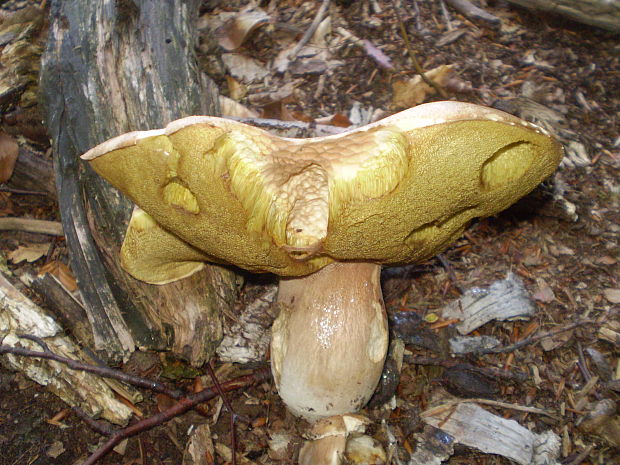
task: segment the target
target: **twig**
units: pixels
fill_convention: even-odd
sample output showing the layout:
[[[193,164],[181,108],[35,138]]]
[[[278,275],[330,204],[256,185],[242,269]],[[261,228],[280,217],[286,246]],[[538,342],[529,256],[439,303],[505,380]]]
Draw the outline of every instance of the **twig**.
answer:
[[[20,335],[19,337],[30,340],[37,343],[43,348],[43,352],[34,351],[20,347],[16,347],[4,345],[0,345],[0,354],[8,353],[16,355],[52,360],[67,365],[70,369],[83,371],[96,374],[102,377],[114,379],[121,381],[167,395],[172,398],[177,399],[181,398],[184,394],[180,391],[171,389],[162,383],[152,380],[127,374],[117,370],[108,367],[98,366],[88,364],[54,354],[43,340],[35,336],[27,335]]]
[[[464,288],[459,284],[455,273],[449,261],[444,254],[441,253],[436,256],[447,273],[449,279],[452,283],[454,287],[458,290],[461,295],[465,293]]]
[[[520,411],[547,416],[554,419],[559,419],[557,415],[538,408],[525,406],[487,399],[479,398],[473,398],[471,399],[457,399],[446,402],[436,407],[422,413],[421,416],[425,417],[434,416],[442,412],[455,405],[463,403],[475,403],[488,405],[496,407]]]
[[[577,340],[578,363],[578,366],[583,377],[586,382],[590,381],[591,377],[592,377],[588,369],[586,362],[585,357],[581,343]]]
[[[411,45],[405,26],[397,7],[395,0],[391,0],[393,9],[399,25],[401,33],[409,54],[411,60],[412,60],[416,73],[419,74],[423,81],[434,89],[443,98],[447,100],[448,96],[442,87],[426,76],[424,71],[419,63]]]
[[[78,407],[75,406],[71,408],[75,414],[88,425],[91,429],[104,436],[108,436],[112,435],[114,431],[109,424],[98,421],[91,418],[88,414]]]
[[[415,357],[405,355],[405,360],[408,364],[419,365],[423,365],[440,366],[446,368],[451,368],[459,365],[466,369],[469,369],[491,378],[499,378],[522,382],[528,378],[526,373],[490,367],[479,367],[466,363],[461,362],[456,359],[445,359],[433,357]]]
[[[232,465],[236,465],[236,452],[237,448],[236,437],[236,415],[229,400],[225,395],[214,371],[210,361],[206,364],[207,370],[218,393],[224,404],[229,412],[230,419],[231,437],[231,443]]]
[[[100,459],[106,455],[119,443],[128,438],[164,423],[194,408],[201,403],[211,400],[218,395],[217,389],[211,388],[207,388],[197,393],[193,394],[181,399],[174,405],[168,409],[113,433],[110,438],[85,461],[82,465],[93,465]],[[251,385],[269,378],[269,368],[264,368],[250,375],[243,376],[220,384],[221,392],[226,392]]]
[[[580,465],[589,455],[594,447],[593,445],[589,445],[572,460],[568,463],[565,465]]]
[[[454,29],[451,22],[449,14],[445,5],[445,4],[444,0],[440,0],[440,6],[442,14],[446,23],[447,29],[448,31],[452,31]]]
[[[7,192],[20,195],[37,195],[44,196],[48,195],[48,193],[43,191],[39,191],[27,190],[13,188],[4,184],[0,186],[0,191],[3,192]]]
[[[0,230],[16,230],[44,234],[59,236],[65,236],[60,222],[32,219],[28,218],[6,217],[2,217],[0,220]]]
[[[534,343],[545,338],[554,336],[586,324],[597,325],[599,324],[595,321],[591,320],[580,320],[544,333],[539,334],[522,340],[507,346],[485,349],[481,349],[472,353],[476,355],[502,353],[512,352],[520,348]]]
[[[330,4],[330,0],[323,0],[321,5],[315,16],[313,21],[300,40],[288,56],[289,60],[294,60],[299,52],[303,47],[311,38],[317,29],[323,18]]]

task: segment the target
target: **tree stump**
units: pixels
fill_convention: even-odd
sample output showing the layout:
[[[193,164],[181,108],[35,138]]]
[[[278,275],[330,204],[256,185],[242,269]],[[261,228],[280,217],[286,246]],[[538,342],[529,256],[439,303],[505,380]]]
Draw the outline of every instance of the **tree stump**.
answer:
[[[72,266],[94,334],[95,350],[109,360],[121,360],[137,347],[158,350],[169,349],[198,366],[209,358],[222,337],[220,313],[230,308],[237,295],[236,277],[232,271],[219,267],[210,267],[183,280],[162,286],[149,285],[132,278],[120,268],[118,254],[133,207],[132,203],[98,176],[78,158],[86,150],[109,138],[128,131],[159,128],[176,119],[193,114],[217,115],[217,88],[197,68],[194,49],[197,35],[195,27],[200,0],[141,1],[125,0],[51,0],[50,5],[50,31],[42,65],[40,88],[46,122],[52,141],[59,204]]]

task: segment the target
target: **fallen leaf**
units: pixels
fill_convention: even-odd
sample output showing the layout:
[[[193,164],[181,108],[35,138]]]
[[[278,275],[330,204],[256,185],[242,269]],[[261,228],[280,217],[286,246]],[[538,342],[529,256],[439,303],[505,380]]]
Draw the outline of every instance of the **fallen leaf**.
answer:
[[[222,60],[231,74],[235,77],[247,83],[261,80],[269,74],[269,70],[257,60],[248,57],[237,53],[226,53],[222,55]]]
[[[12,263],[17,264],[26,261],[30,263],[33,262],[46,255],[50,247],[50,243],[43,243],[41,244],[35,244],[21,245],[15,250],[9,253],[8,256],[9,259]]]
[[[247,95],[247,87],[242,83],[230,76],[226,76],[226,79],[230,98],[235,100],[239,100],[243,98]]]
[[[220,46],[229,51],[239,48],[250,34],[260,26],[268,23],[270,19],[269,15],[264,11],[259,8],[252,8],[252,9],[241,11],[224,23],[223,25],[216,29],[214,35]]]
[[[435,89],[424,82],[420,75],[417,75],[411,79],[398,81],[393,82],[393,92],[392,105],[396,108],[409,108],[420,104],[424,102],[427,96],[435,93]],[[425,72],[425,76],[441,87],[445,86],[448,79],[452,77],[453,69],[453,65],[442,65],[429,71]]]
[[[64,444],[60,441],[54,441],[48,449],[47,448],[46,454],[50,457],[55,459],[65,452]]]
[[[612,265],[616,264],[617,260],[613,257],[608,255],[605,255],[594,260],[595,263],[599,265]]]
[[[252,118],[256,118],[260,115],[254,111],[240,103],[230,98],[220,95],[219,98],[220,110],[222,117],[237,117]]]
[[[19,146],[16,140],[8,134],[0,130],[0,183],[4,183],[8,181],[12,175],[19,152]]]
[[[603,291],[605,297],[609,302],[614,303],[620,303],[620,288],[608,288]]]
[[[52,261],[42,266],[39,271],[39,275],[43,275],[46,273],[48,273],[55,277],[69,292],[73,292],[77,290],[77,283],[75,278],[72,272],[68,266],[61,262],[57,261]]]
[[[549,303],[555,300],[555,295],[553,291],[546,281],[542,278],[537,278],[536,280],[538,289],[532,296],[534,299],[544,303]]]

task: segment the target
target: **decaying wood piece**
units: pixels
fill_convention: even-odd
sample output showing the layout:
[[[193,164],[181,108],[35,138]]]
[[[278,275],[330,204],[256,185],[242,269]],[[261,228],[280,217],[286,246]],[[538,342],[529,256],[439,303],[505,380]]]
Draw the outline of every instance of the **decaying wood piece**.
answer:
[[[265,360],[271,337],[271,328],[277,312],[274,302],[277,294],[277,285],[270,285],[264,287],[252,301],[247,303],[239,313],[237,321],[224,327],[224,337],[217,349],[217,353],[221,361],[240,363],[256,362]]]
[[[420,414],[424,422],[447,433],[453,437],[454,441],[470,447],[476,448],[484,452],[502,455],[522,465],[555,465],[560,452],[560,438],[550,430],[537,435],[515,421],[506,419],[491,413],[474,403],[461,403],[456,406],[441,406],[432,408]]]
[[[12,230],[51,235],[60,236],[64,235],[62,225],[61,223],[55,221],[31,219],[32,218],[4,217],[0,217],[0,231]]]
[[[19,154],[12,175],[7,184],[9,187],[18,189],[43,192],[47,194],[51,197],[56,197],[56,191],[52,160],[22,144],[19,149]]]
[[[496,281],[487,289],[474,288],[469,290],[458,300],[451,302],[442,309],[442,316],[446,319],[458,319],[462,321],[455,326],[460,334],[465,335],[492,320],[497,320],[501,321],[515,319],[523,319],[534,314],[535,308],[521,280],[514,273],[509,273],[504,280]]]
[[[236,296],[234,273],[212,266],[182,281],[161,286],[148,285],[133,279],[119,267],[118,254],[133,205],[79,160],[79,155],[104,140],[127,131],[160,127],[175,119],[192,114],[217,114],[215,86],[200,74],[194,59],[195,30],[194,19],[200,2],[196,0],[125,2],[110,0],[87,2],[79,0],[52,0],[50,4],[50,30],[47,49],[44,55],[41,79],[42,102],[53,147],[60,208],[73,268],[93,330],[96,348],[106,356],[116,359],[125,357],[135,346],[154,349],[171,349],[199,366],[212,354],[222,335],[219,312],[227,309]]]
[[[31,379],[47,387],[71,406],[78,406],[91,416],[100,416],[114,423],[125,424],[133,411],[116,398],[110,384],[120,385],[115,381],[107,381],[95,375],[81,371],[73,370],[58,362],[4,354],[0,360],[10,368],[22,372]],[[40,351],[41,347],[35,342],[18,336],[23,335],[30,335],[43,339],[51,351],[61,356],[91,362],[74,342],[64,334],[59,324],[48,314],[20,292],[4,275],[0,273],[0,341],[5,345],[20,347]]]
[[[467,0],[446,0],[451,6],[465,16],[473,20],[477,20],[485,22],[491,26],[496,27],[501,26],[501,19],[476,6]]]
[[[616,32],[620,32],[620,0],[507,0],[511,3],[526,7],[550,12],[566,16],[574,20],[582,23],[592,25],[604,29]]]
[[[54,312],[54,316],[64,328],[79,341],[85,347],[91,348],[94,347],[93,333],[86,312],[82,305],[63,285],[55,276],[49,273],[44,273],[43,275],[35,277],[27,276],[28,286],[34,290],[43,300],[45,306]],[[23,282],[24,276],[21,277]]]

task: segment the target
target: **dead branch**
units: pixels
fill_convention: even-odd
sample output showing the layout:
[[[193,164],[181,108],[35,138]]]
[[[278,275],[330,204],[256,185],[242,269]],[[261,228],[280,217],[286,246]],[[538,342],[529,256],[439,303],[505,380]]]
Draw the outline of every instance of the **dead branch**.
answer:
[[[289,60],[294,60],[299,52],[303,47],[311,38],[317,29],[323,18],[330,4],[330,0],[323,0],[321,5],[315,16],[313,21],[300,40],[293,49],[288,56]]]
[[[2,217],[0,220],[0,230],[14,230],[51,235],[60,236],[64,235],[63,229],[61,223],[54,221],[40,220],[27,218],[7,217]]]
[[[524,339],[508,346],[498,347],[487,349],[483,349],[473,352],[475,355],[492,354],[512,352],[521,348],[522,347],[535,343],[543,339],[554,336],[587,324],[599,326],[601,324],[591,320],[580,320],[575,322],[574,322],[547,332],[538,334],[534,336]]]
[[[423,81],[434,89],[443,98],[447,100],[448,96],[444,89],[432,80],[427,77],[418,60],[409,40],[407,31],[397,6],[394,0],[392,0],[392,6],[399,25],[402,36],[415,69],[416,73],[419,74]]]
[[[212,399],[218,395],[218,389],[214,387],[204,389],[198,393],[190,395],[180,400],[174,405],[168,409],[113,433],[109,439],[85,461],[82,465],[92,465],[107,454],[118,444],[125,439],[131,437],[168,421],[175,417],[187,412],[202,403]],[[222,392],[227,392],[244,387],[246,387],[268,379],[270,373],[268,368],[264,368],[252,374],[236,378],[220,384],[220,388]]]
[[[221,385],[219,382],[211,364],[213,362],[209,361],[206,365],[208,373],[212,380],[213,384],[224,404],[229,412],[231,433],[231,445],[232,461],[232,465],[236,465],[236,452],[237,448],[236,439],[236,414],[232,407],[231,403],[225,395]]]
[[[47,345],[41,338],[30,335],[20,335],[21,338],[30,340],[37,343],[43,350],[42,352],[34,351],[20,347],[16,347],[4,345],[0,345],[0,354],[5,354],[9,353],[15,355],[53,360],[63,364],[74,370],[78,370],[95,374],[105,378],[115,379],[120,381],[167,395],[172,398],[177,399],[181,398],[184,394],[180,391],[171,389],[162,383],[149,379],[127,374],[115,369],[103,366],[97,366],[85,363],[72,359],[60,356],[52,352]]]

